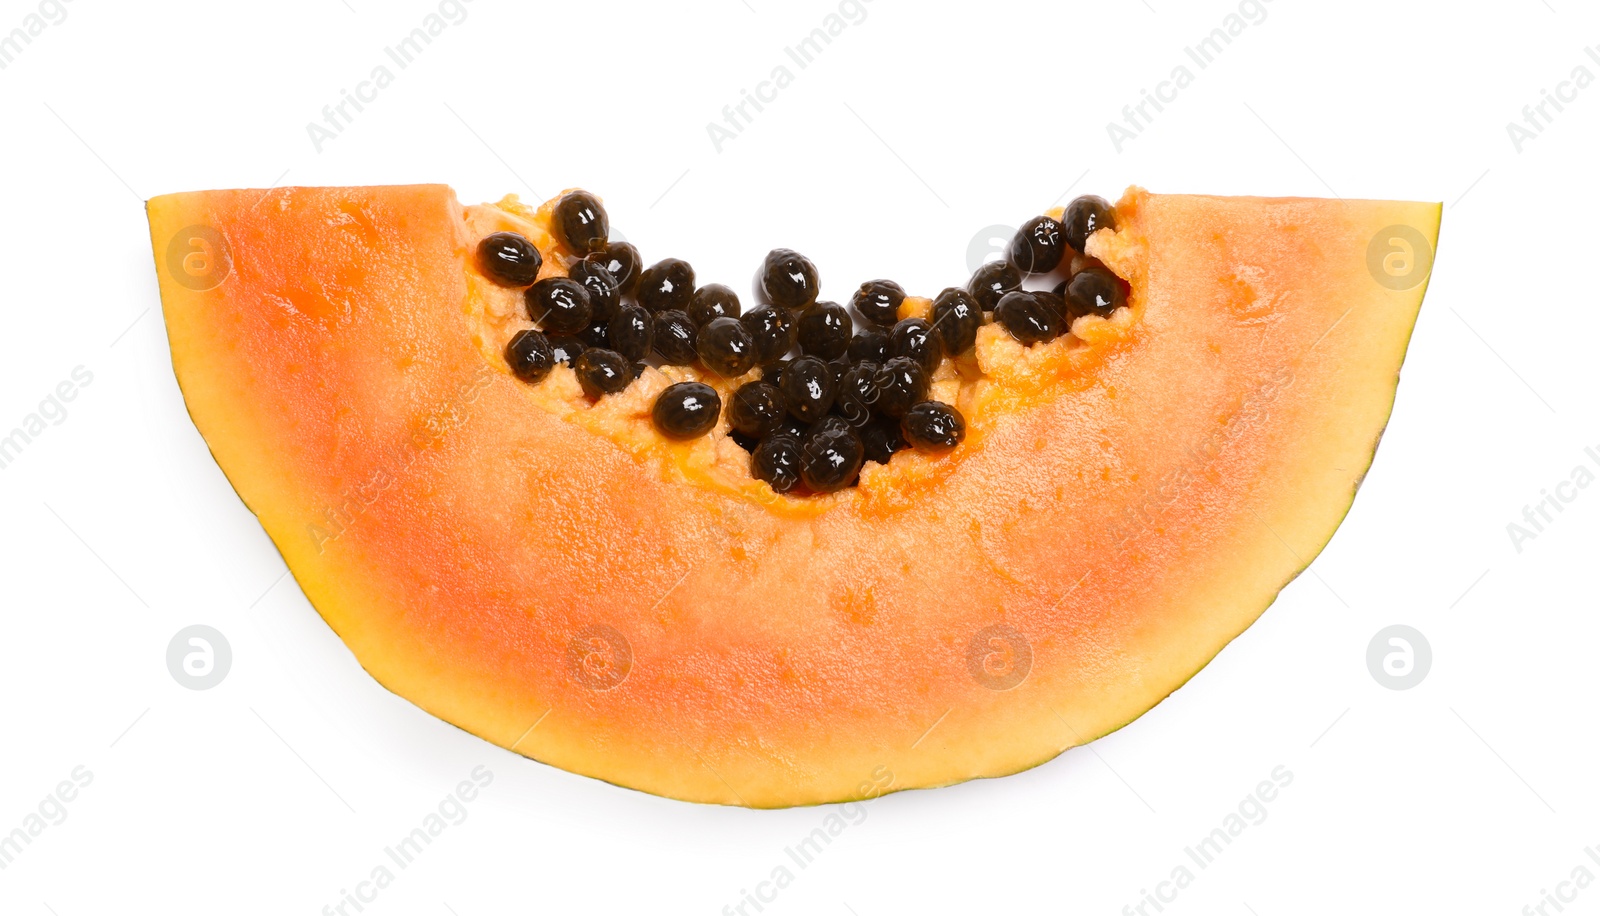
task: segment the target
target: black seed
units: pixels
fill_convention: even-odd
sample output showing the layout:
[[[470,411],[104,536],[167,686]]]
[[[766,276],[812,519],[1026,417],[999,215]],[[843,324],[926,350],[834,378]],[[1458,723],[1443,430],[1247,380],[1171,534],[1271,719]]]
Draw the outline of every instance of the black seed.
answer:
[[[953,356],[966,352],[974,346],[976,336],[983,323],[984,317],[978,300],[967,292],[956,288],[947,288],[936,298],[932,307],[933,327],[940,339],[943,351]]]
[[[825,360],[832,360],[844,355],[849,347],[852,330],[852,322],[848,310],[834,302],[818,302],[803,311],[798,318],[798,342],[803,353]]]
[[[765,482],[777,493],[787,493],[800,482],[801,447],[796,439],[785,437],[776,437],[762,441],[752,455],[752,476]]]
[[[1064,242],[1077,252],[1083,253],[1087,238],[1095,231],[1102,228],[1115,229],[1117,225],[1114,208],[1104,198],[1093,195],[1085,195],[1076,199],[1066,208],[1063,218]]]
[[[729,438],[733,441],[741,448],[748,453],[753,453],[759,444],[760,440],[746,435],[736,430],[729,431]]]
[[[620,289],[615,277],[610,272],[595,262],[586,259],[574,262],[568,272],[568,277],[584,286],[589,296],[592,312],[592,321],[602,322],[610,319],[615,313],[620,301]]]
[[[1090,314],[1108,317],[1119,307],[1125,304],[1125,292],[1119,279],[1107,269],[1091,267],[1079,272],[1068,282],[1066,292],[1067,309],[1072,318]]]
[[[818,493],[832,492],[843,488],[855,481],[864,460],[864,449],[861,441],[852,429],[847,428],[827,427],[808,437],[802,448],[800,462],[801,478],[808,487]]]
[[[650,366],[646,361],[635,361],[632,365],[632,375],[633,379],[638,379]]]
[[[624,390],[635,378],[633,363],[622,355],[612,350],[601,348],[592,348],[583,351],[577,358],[574,367],[578,380],[585,394],[592,398],[598,398],[606,394],[613,394]]]
[[[931,376],[939,366],[943,353],[941,339],[932,332],[930,323],[920,318],[906,318],[897,323],[890,332],[889,349],[891,357],[908,357],[916,361],[927,375]]]
[[[789,357],[763,367],[761,380],[780,387],[782,373],[792,361]]]
[[[611,346],[610,341],[608,324],[604,322],[592,322],[575,336],[587,347],[593,347],[606,348]]]
[[[760,439],[777,429],[787,413],[786,398],[777,387],[764,381],[748,383],[737,389],[729,399],[727,411],[731,426],[743,434]]]
[[[977,269],[969,280],[966,289],[978,303],[983,311],[992,311],[1000,298],[1006,293],[1021,288],[1022,276],[1017,267],[1005,260],[988,261]]]
[[[836,391],[842,377],[846,371],[850,368],[850,363],[846,360],[842,358],[827,362],[831,380]]]
[[[870,362],[881,363],[888,357],[888,335],[883,331],[875,329],[865,329],[857,332],[852,338],[846,353],[848,359],[852,362]]]
[[[496,232],[481,240],[477,249],[477,258],[480,271],[498,285],[510,287],[525,287],[535,282],[543,260],[539,250],[522,235],[512,232]]]
[[[764,259],[761,276],[761,288],[768,302],[796,311],[800,310],[816,301],[819,287],[816,267],[808,258],[792,250],[779,248],[771,250]]]
[[[786,400],[789,411],[797,418],[807,423],[815,422],[827,413],[834,401],[836,391],[831,370],[827,364],[814,357],[803,356],[793,360],[783,372],[780,386]]]
[[[1056,269],[1061,262],[1067,243],[1062,224],[1047,216],[1037,216],[1025,222],[1012,239],[1007,249],[1007,259],[1023,273],[1030,274],[1047,273]]]
[[[764,439],[781,438],[790,438],[798,444],[804,440],[809,425],[791,414],[787,414]]]
[[[867,322],[885,327],[891,326],[899,320],[898,310],[906,297],[904,290],[895,282],[881,279],[864,282],[852,296],[851,305]]]
[[[667,310],[654,314],[653,319],[653,348],[664,364],[686,366],[692,364],[697,356],[696,343],[697,329],[688,315],[680,310]]]
[[[550,342],[540,331],[528,329],[518,332],[505,347],[505,357],[515,376],[526,382],[536,383],[548,376],[556,361]]]
[[[1064,295],[1065,283],[1061,283],[1053,290],[1047,291],[1041,290],[1032,292],[1033,296],[1065,319],[1067,315],[1067,307]],[[1069,328],[1070,320],[1063,327],[1063,334]]]
[[[762,365],[769,365],[781,359],[793,349],[798,337],[798,325],[792,314],[782,307],[769,305],[758,308],[746,314],[740,319],[752,336],[756,347],[757,361]]]
[[[816,436],[844,431],[849,431],[854,428],[843,418],[830,413],[811,425],[806,429],[804,441],[808,441]]]
[[[581,331],[590,321],[592,310],[587,291],[581,284],[566,278],[551,277],[537,282],[527,290],[524,296],[528,317],[540,326],[547,333],[553,335],[571,335]]]
[[[650,352],[653,342],[653,318],[643,307],[636,305],[624,305],[619,307],[617,315],[609,324],[609,337],[610,347],[631,361],[642,360]]]
[[[894,453],[907,445],[898,423],[891,419],[876,418],[858,431],[864,447],[865,459],[882,464],[888,463]]]
[[[1027,291],[1013,291],[1002,298],[994,313],[995,321],[1005,327],[1015,339],[1024,344],[1031,344],[1051,340],[1059,336],[1066,329],[1062,314],[1051,307],[1050,303]]]
[[[654,312],[670,309],[687,310],[694,293],[695,281],[693,268],[686,262],[675,258],[666,258],[644,269],[641,273],[636,295],[639,304]]]
[[[879,414],[893,418],[900,418],[915,404],[925,399],[929,388],[927,374],[916,360],[906,357],[888,359],[878,374],[878,398],[875,408]]]
[[[698,330],[696,344],[699,357],[709,370],[725,378],[737,377],[747,372],[755,365],[756,359],[755,343],[750,333],[738,318],[716,318]]]
[[[575,366],[578,358],[588,347],[581,341],[574,337],[551,337],[549,341],[554,359],[558,363]]]
[[[578,254],[583,255],[599,250],[605,245],[609,229],[608,217],[599,200],[591,193],[579,190],[568,193],[557,202],[554,213],[554,223],[569,249]]]
[[[585,260],[593,263],[607,270],[617,282],[621,294],[631,294],[637,286],[641,267],[640,255],[636,247],[626,242],[607,242],[603,247],[587,256]]]
[[[875,362],[862,362],[851,366],[840,376],[835,397],[834,412],[854,427],[861,427],[869,422],[879,398],[879,376],[883,367]]]
[[[652,421],[658,432],[671,439],[684,440],[697,438],[707,433],[715,426],[722,409],[720,397],[712,387],[700,382],[686,381],[669,385],[657,398],[652,409]]]
[[[913,406],[901,422],[902,431],[907,441],[917,449],[934,451],[952,448],[964,439],[966,428],[965,419],[958,410],[950,405],[937,401],[924,401]]]
[[[701,287],[695,291],[686,312],[698,328],[719,317],[739,318],[741,313],[741,306],[737,294],[726,285],[713,283]]]

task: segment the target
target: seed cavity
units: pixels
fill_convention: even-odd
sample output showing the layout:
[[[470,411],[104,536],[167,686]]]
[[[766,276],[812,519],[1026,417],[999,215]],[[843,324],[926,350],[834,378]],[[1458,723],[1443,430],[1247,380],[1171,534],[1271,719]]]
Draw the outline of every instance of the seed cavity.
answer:
[[[729,439],[749,454],[751,476],[781,495],[827,494],[855,485],[866,462],[885,464],[906,448],[936,455],[960,448],[968,425],[959,409],[932,396],[933,380],[952,359],[964,374],[976,371],[971,355],[982,326],[993,321],[1024,346],[1047,343],[1067,333],[1075,319],[1088,315],[1108,317],[1127,304],[1128,284],[1083,251],[1090,234],[1117,225],[1115,209],[1103,198],[1087,194],[1069,203],[1061,217],[1035,216],[1018,228],[1002,259],[983,264],[962,286],[949,288],[902,318],[908,294],[891,279],[861,282],[846,305],[820,299],[820,275],[813,261],[791,249],[772,249],[763,260],[756,281],[759,302],[746,311],[734,289],[716,282],[698,286],[692,265],[670,257],[644,267],[636,246],[608,239],[609,219],[597,196],[573,190],[555,203],[551,230],[569,255],[559,255],[567,276],[538,279],[545,257],[526,237],[514,232],[494,232],[478,242],[477,269],[495,285],[521,290],[530,327],[515,332],[503,352],[513,376],[531,385],[541,384],[559,364],[570,367],[586,397],[596,400],[624,392],[648,366],[687,367],[733,383],[759,369],[759,378],[719,389],[702,381],[678,381],[665,387],[651,403],[650,424],[666,440],[686,442],[710,435],[722,425]]]

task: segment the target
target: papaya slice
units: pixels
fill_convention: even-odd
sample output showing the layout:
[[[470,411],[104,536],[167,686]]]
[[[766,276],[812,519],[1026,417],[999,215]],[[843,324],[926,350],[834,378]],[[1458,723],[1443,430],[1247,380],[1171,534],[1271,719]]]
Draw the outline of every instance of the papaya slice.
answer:
[[[556,238],[551,204],[463,206],[445,185],[209,191],[155,197],[147,207],[173,366],[193,420],[231,483],[271,536],[307,597],[375,679],[425,710],[497,745],[567,770],[675,799],[759,807],[820,803],[1019,772],[1129,723],[1185,682],[1256,618],[1323,547],[1350,506],[1387,420],[1438,234],[1438,204],[1126,194],[1086,249],[1129,284],[1126,309],[1076,319],[1071,334],[1026,348],[991,323],[965,357],[943,363],[933,385],[968,421],[967,439],[948,453],[903,452],[861,471],[859,486],[827,495],[781,496],[753,477],[724,420],[708,436],[677,443],[652,432],[651,399],[671,382],[701,377],[694,368],[646,369],[626,391],[590,403],[565,365],[534,386],[513,377],[501,352],[525,320],[515,292],[487,283],[474,262],[477,242],[494,231],[517,231],[544,253],[540,276],[560,276],[576,256]],[[912,296],[903,314],[928,308]]]

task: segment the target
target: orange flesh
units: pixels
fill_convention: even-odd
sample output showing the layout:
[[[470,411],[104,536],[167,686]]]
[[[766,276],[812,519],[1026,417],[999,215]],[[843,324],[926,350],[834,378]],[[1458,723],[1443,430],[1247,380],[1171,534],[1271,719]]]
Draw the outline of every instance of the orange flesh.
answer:
[[[823,802],[1019,771],[1125,724],[1178,687],[1255,618],[1332,536],[1373,456],[1424,287],[1391,291],[1368,272],[1368,243],[1386,226],[1405,225],[1436,241],[1437,205],[1128,194],[1117,207],[1122,229],[1091,238],[1090,251],[1133,285],[1130,306],[1111,320],[1079,319],[1072,336],[1028,350],[989,326],[966,365],[946,364],[942,391],[969,417],[969,440],[945,457],[905,453],[863,472],[860,487],[824,497],[782,498],[748,476],[747,459],[719,430],[695,443],[667,443],[648,429],[649,400],[669,378],[652,370],[626,392],[589,407],[566,368],[534,387],[511,377],[499,349],[522,326],[514,295],[482,281],[471,262],[476,240],[501,227],[523,232],[547,253],[545,274],[561,273],[564,255],[549,236],[548,207],[462,207],[445,186],[199,192],[152,199],[149,214],[174,365],[192,416],[230,480],[275,541],[308,597],[378,681],[429,711],[497,744],[566,769],[673,798],[766,807]],[[232,264],[220,286],[198,292],[177,281],[167,256],[171,239],[197,224],[222,233]],[[1032,663],[1020,684],[997,690],[1017,657],[1006,643],[974,639],[997,623],[1025,638]],[[619,635],[632,661],[622,676]]]

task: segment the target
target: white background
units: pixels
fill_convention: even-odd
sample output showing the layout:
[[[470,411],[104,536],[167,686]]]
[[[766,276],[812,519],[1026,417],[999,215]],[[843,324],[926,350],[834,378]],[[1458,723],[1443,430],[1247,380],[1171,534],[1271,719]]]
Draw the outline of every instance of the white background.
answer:
[[[766,908],[772,914],[1120,913],[1183,863],[1198,873],[1167,913],[1520,913],[1600,847],[1594,725],[1600,487],[1589,487],[1519,551],[1506,528],[1599,449],[1594,218],[1600,85],[1585,90],[1519,153],[1505,126],[1580,65],[1600,35],[1600,14],[1576,0],[1451,3],[1279,0],[1120,153],[1105,126],[1167,74],[1237,3],[1170,0],[942,5],[876,0],[803,72],[782,53],[839,8],[826,0],[551,5],[478,0],[338,136],[317,152],[305,129],[437,6],[429,2],[137,3],[75,0],[0,73],[4,156],[0,432],[12,428],[79,365],[94,379],[0,476],[3,632],[0,647],[0,834],[18,826],[79,765],[94,779],[0,875],[0,912],[65,916],[120,912],[317,914],[355,885],[477,765],[494,782],[367,910],[372,914],[719,913],[768,876],[826,809],[763,812],[690,805],[616,788],[513,756],[425,715],[368,679],[308,604],[190,425],[170,370],[141,201],[162,192],[214,187],[448,181],[466,202],[585,186],[605,195],[614,223],[652,260],[672,254],[741,289],[766,248],[790,245],[818,260],[828,299],[882,274],[924,293],[964,280],[975,231],[1018,221],[1085,190],[1114,197],[1131,182],[1159,191],[1413,198],[1446,203],[1441,249],[1387,434],[1355,507],[1328,549],[1257,624],[1176,695],[1125,730],[1022,775],[880,799]],[[233,669],[214,690],[185,690],[164,663],[168,640],[194,622],[216,626],[233,646]],[[1367,671],[1367,642],[1395,622],[1417,627],[1433,646],[1433,669],[1414,690],[1387,690]],[[1214,864],[1200,871],[1183,855],[1280,764],[1294,781]],[[718,153],[704,126],[781,63],[795,81]],[[5,0],[0,32],[21,25],[38,4]],[[1597,883],[1568,912],[1600,912]]]

